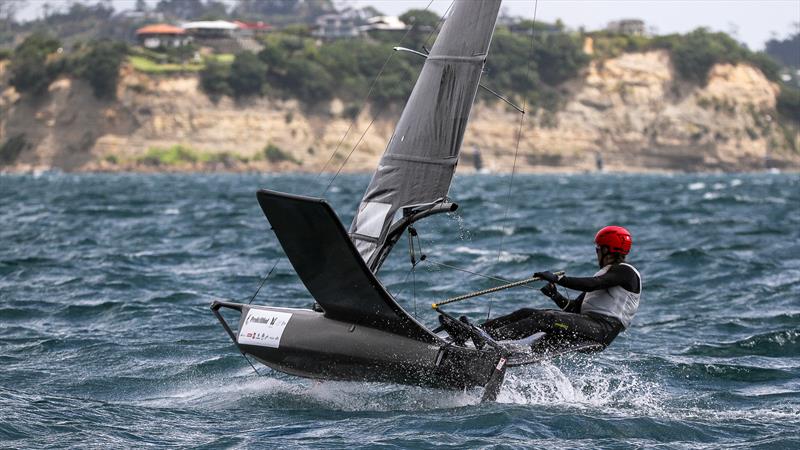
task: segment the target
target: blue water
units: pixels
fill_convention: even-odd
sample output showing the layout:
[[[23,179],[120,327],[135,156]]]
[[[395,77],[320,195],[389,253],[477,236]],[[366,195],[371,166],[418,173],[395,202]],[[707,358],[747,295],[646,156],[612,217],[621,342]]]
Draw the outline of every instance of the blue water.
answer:
[[[49,175],[0,177],[0,447],[129,447],[172,445],[222,447],[374,447],[705,448],[798,448],[800,442],[800,176],[795,174],[516,176],[510,197],[507,176],[458,176],[450,193],[461,206],[457,214],[429,219],[418,226],[428,260],[408,279],[408,252],[402,240],[380,277],[406,308],[430,325],[435,321],[429,302],[493,285],[485,279],[435,266],[433,261],[516,280],[541,269],[565,269],[574,276],[594,272],[593,234],[602,224],[625,224],[634,234],[633,262],[642,271],[645,284],[642,304],[633,326],[602,354],[562,357],[544,364],[511,370],[497,403],[480,404],[480,389],[456,392],[389,384],[312,382],[261,368],[259,377],[238,353],[207,308],[213,298],[247,299],[281,252],[255,200],[255,190],[264,187],[314,195],[325,184],[311,175]],[[308,307],[308,295],[284,259],[255,302],[292,307]],[[365,176],[341,176],[327,196],[347,224],[369,178]],[[534,290],[521,289],[491,296],[492,315],[526,306],[549,307],[549,301]],[[481,298],[451,306],[450,312],[484,319],[490,300]]]

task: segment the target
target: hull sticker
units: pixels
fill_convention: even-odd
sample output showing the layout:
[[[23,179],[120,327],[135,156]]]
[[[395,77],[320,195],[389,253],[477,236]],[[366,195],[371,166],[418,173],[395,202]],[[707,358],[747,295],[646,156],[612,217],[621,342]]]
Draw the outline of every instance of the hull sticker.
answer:
[[[238,341],[239,344],[263,346],[275,348],[279,347],[282,334],[292,315],[291,313],[266,310],[250,309],[239,332]]]

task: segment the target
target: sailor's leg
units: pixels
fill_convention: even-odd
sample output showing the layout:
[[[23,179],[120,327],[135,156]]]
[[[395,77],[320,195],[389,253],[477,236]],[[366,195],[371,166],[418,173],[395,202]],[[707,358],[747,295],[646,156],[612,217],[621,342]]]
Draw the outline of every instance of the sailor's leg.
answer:
[[[509,314],[488,320],[479,326],[494,337],[494,332],[511,324],[530,317],[540,310],[525,308],[520,309]]]
[[[608,325],[597,319],[584,315],[571,313],[555,310],[532,310],[531,314],[526,317],[493,330],[490,334],[497,339],[522,339],[538,332],[544,332],[549,334],[562,336],[567,339],[583,339],[590,340],[607,345],[614,336],[609,336],[609,329]]]
[[[543,328],[548,328],[547,332],[563,336],[568,339],[579,339],[590,340],[607,345],[608,326],[598,320],[586,315],[556,311],[550,311],[547,317],[543,317],[539,325]]]

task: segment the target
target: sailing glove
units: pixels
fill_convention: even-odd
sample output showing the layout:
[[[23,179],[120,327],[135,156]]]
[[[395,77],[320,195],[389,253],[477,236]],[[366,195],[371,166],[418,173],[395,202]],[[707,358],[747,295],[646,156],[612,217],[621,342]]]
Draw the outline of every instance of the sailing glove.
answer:
[[[540,289],[542,293],[553,300],[562,310],[566,310],[566,309],[570,304],[570,300],[559,293],[555,284],[553,283],[548,283],[547,285]]]
[[[546,296],[552,299],[559,295],[555,284],[553,283],[548,283],[548,284],[541,288],[540,291]]]
[[[532,275],[535,277],[537,277],[547,281],[550,283],[557,283],[557,282],[559,278],[558,276],[549,271],[544,271],[546,272],[537,272]]]

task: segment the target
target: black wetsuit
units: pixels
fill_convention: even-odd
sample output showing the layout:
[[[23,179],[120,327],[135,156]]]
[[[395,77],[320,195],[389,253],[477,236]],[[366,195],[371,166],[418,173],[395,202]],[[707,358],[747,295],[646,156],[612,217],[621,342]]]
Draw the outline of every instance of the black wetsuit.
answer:
[[[569,340],[589,340],[608,346],[624,327],[621,321],[616,318],[594,313],[581,313],[582,303],[587,292],[619,286],[630,292],[640,293],[640,281],[636,271],[627,265],[614,264],[604,275],[589,277],[562,277],[557,284],[574,290],[583,291],[575,300],[569,300],[556,291],[551,297],[561,310],[543,310],[524,308],[507,315],[486,321],[481,327],[496,339],[521,339],[540,331],[553,335],[561,336]]]

